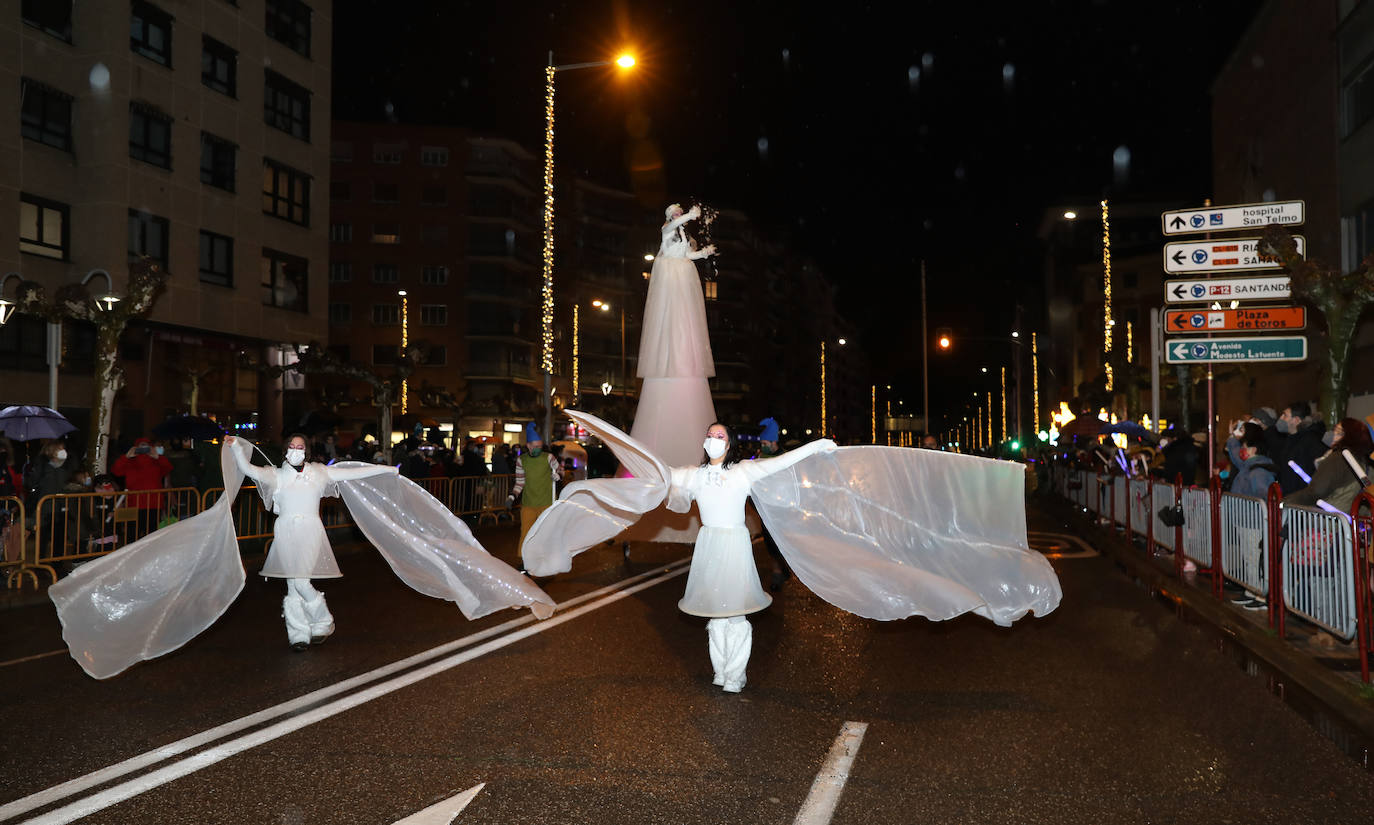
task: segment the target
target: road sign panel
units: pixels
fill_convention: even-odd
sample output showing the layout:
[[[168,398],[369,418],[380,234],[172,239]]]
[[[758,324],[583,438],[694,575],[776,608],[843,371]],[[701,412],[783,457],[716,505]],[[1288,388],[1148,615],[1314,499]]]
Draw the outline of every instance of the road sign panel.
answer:
[[[1249,237],[1166,243],[1164,249],[1164,269],[1170,273],[1188,273],[1207,272],[1223,273],[1249,270],[1280,269],[1283,265],[1278,257],[1259,252],[1260,238]],[[1299,256],[1305,255],[1305,239],[1301,236],[1293,236]]]
[[[1208,309],[1165,310],[1165,329],[1166,333],[1231,332],[1248,332],[1282,330],[1299,330],[1306,327],[1306,308],[1297,306],[1282,306],[1212,310]]]
[[[1201,338],[1170,339],[1165,346],[1166,362],[1172,364],[1206,363],[1213,362],[1252,362],[1299,361],[1307,359],[1307,338],[1303,336],[1286,337],[1253,337],[1239,338],[1233,337],[1209,339]]]
[[[1286,225],[1301,225],[1305,219],[1305,201],[1292,201],[1230,205],[1164,212],[1161,217],[1164,235],[1194,234],[1202,232],[1253,229],[1273,224]]]
[[[1288,275],[1186,280],[1169,280],[1165,282],[1165,303],[1170,304],[1267,300],[1269,301],[1287,299],[1291,297],[1291,280]]]

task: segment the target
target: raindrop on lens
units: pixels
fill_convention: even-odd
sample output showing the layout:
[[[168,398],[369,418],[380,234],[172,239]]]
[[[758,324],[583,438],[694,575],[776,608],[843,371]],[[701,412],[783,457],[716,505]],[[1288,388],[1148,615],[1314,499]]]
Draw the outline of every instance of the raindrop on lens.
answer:
[[[921,69],[917,66],[913,65],[908,68],[907,75],[909,86],[912,92],[918,91],[921,74]]]
[[[1116,148],[1113,153],[1113,162],[1114,180],[1117,185],[1122,185],[1126,184],[1129,178],[1131,159],[1131,151],[1127,146],[1121,145]]]
[[[765,137],[760,137],[757,141],[757,150],[761,159],[766,159],[769,151],[769,140]]]
[[[92,90],[99,92],[108,90],[110,85],[110,72],[107,66],[103,63],[97,62],[91,69],[89,75],[89,82]]]
[[[1014,65],[1010,63],[1006,63],[1002,68],[1002,77],[1005,91],[1010,92],[1013,90],[1015,82],[1015,69]]]

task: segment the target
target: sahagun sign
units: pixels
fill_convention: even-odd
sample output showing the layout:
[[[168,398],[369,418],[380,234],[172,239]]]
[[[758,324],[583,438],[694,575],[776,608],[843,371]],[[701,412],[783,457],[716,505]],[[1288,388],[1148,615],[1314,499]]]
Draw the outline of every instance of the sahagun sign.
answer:
[[[1188,338],[1170,339],[1166,346],[1166,362],[1172,364],[1208,363],[1213,362],[1266,362],[1307,360],[1307,339],[1304,335],[1283,337],[1205,338]]]

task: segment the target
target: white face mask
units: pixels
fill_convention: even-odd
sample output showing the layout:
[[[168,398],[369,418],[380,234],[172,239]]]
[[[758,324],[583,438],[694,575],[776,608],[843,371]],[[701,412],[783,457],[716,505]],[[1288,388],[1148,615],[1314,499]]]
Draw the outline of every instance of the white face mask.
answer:
[[[712,460],[717,459],[723,456],[727,449],[727,440],[708,437],[703,441],[703,448],[708,456]]]
[[[55,458],[59,461],[64,461],[67,459],[68,455],[67,451],[63,450],[60,450],[55,453]]]
[[[293,466],[299,466],[304,463],[305,453],[304,449],[296,448],[289,448],[286,453],[286,461]]]

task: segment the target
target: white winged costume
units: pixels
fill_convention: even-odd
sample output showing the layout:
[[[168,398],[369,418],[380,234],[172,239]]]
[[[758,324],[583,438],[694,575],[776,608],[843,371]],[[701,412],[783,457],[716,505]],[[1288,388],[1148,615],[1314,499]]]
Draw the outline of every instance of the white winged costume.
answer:
[[[226,493],[201,514],[175,523],[81,567],[49,588],[72,656],[93,678],[109,678],[136,663],[175,651],[211,625],[226,610],[244,586],[245,577],[232,518],[232,506],[243,481],[250,443],[240,439],[222,446],[221,465]],[[279,468],[253,468],[265,506],[278,514],[274,545],[262,573],[275,576],[340,576],[318,516],[319,496],[338,494],[344,501],[357,525],[407,585],[426,595],[453,601],[469,620],[509,607],[529,607],[538,618],[550,616],[556,603],[530,580],[491,555],[474,539],[468,526],[422,488],[390,469],[358,462],[342,462],[331,465],[307,464],[301,473],[308,495],[281,495]]]
[[[1029,612],[1042,617],[1056,608],[1062,595],[1057,577],[1045,557],[1029,549],[1025,523],[1023,466],[1015,463],[942,452],[886,447],[836,447],[819,441],[776,458],[741,462],[717,479],[704,479],[702,467],[668,468],[633,438],[592,415],[571,411],[567,414],[608,443],[633,477],[571,483],[531,529],[520,552],[533,576],[569,571],[573,555],[616,535],[637,518],[666,500],[668,508],[681,513],[697,498],[703,523],[681,609],[698,616],[736,617],[768,606],[751,557],[729,558],[716,547],[720,530],[743,525],[743,495],[717,516],[702,489],[704,483],[745,488],[798,580],[831,604],[866,618],[893,620],[916,615],[942,621],[970,611],[1006,627]],[[717,683],[743,682],[742,662],[736,674],[717,663]],[[711,636],[713,663],[718,643],[729,648],[730,640]],[[710,600],[723,592],[725,601],[713,607]]]

